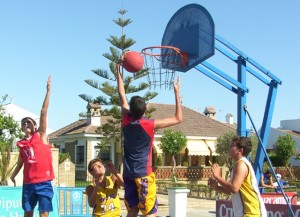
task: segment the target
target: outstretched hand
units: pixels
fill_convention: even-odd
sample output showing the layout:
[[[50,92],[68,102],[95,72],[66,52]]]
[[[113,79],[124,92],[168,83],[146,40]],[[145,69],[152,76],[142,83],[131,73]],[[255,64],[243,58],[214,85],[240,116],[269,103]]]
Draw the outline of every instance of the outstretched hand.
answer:
[[[124,52],[121,56],[117,62],[117,65],[121,65],[123,62],[127,53],[130,51],[128,50]]]
[[[47,87],[47,91],[49,91],[51,87],[51,75],[48,76],[47,84],[46,89]]]
[[[119,59],[116,64],[117,73],[119,74],[120,72],[120,67],[122,64],[126,55],[126,53],[130,52],[129,51],[125,51]]]
[[[110,173],[112,174],[116,174],[117,172],[117,170],[116,170],[114,165],[110,159],[108,162],[107,160],[106,166]]]
[[[174,92],[179,93],[180,85],[180,76],[178,76],[176,85],[173,80],[172,82],[174,90]]]

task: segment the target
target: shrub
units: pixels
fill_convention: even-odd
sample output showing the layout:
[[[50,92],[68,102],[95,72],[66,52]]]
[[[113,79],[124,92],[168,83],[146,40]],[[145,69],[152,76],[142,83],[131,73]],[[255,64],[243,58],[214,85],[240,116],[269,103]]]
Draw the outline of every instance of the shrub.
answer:
[[[71,153],[59,153],[59,164],[60,164],[66,160],[67,158],[71,159],[70,154]]]
[[[156,165],[157,166],[162,166],[162,157],[160,154],[157,158]]]

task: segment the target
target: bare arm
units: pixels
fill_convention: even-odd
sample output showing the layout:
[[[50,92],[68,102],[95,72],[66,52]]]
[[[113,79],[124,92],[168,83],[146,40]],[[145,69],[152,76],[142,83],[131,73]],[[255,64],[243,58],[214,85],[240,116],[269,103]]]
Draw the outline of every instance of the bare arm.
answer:
[[[16,183],[15,178],[21,169],[23,165],[23,161],[19,153],[18,161],[16,167],[13,172],[10,178],[11,180],[14,184],[15,187],[16,185]]]
[[[95,186],[91,185],[87,186],[85,191],[88,197],[88,202],[90,207],[94,207],[96,203],[96,198],[98,186],[97,183]]]
[[[47,82],[47,89],[44,101],[42,107],[40,115],[40,122],[39,131],[38,129],[41,138],[44,143],[46,144],[48,143],[47,140],[46,132],[47,128],[47,114],[49,103],[50,98],[51,82],[51,76],[49,76]]]
[[[264,177],[263,174],[260,178],[260,186],[266,188],[274,188],[273,181],[272,182],[272,177],[270,177],[270,184],[265,183],[264,181]]]
[[[234,169],[233,174],[234,172],[234,176],[231,182],[228,181],[222,178],[220,174],[220,167],[216,164],[213,165],[212,168],[213,173],[214,177],[219,184],[229,192],[231,193],[235,193],[239,192],[239,190],[242,184],[248,173],[248,168],[245,163],[241,162],[239,162],[235,165]]]
[[[268,185],[264,182],[264,178],[263,174],[260,178],[260,186],[263,187],[268,187]]]
[[[120,71],[120,63],[118,63],[116,64],[117,74],[117,82],[118,92],[120,103],[120,104],[122,111],[122,115],[127,114],[129,112],[129,108],[128,103],[126,97],[124,85],[122,77]]]
[[[223,187],[219,185],[218,184],[218,183],[215,179],[211,178],[210,178],[208,182],[208,183],[213,189],[219,193],[231,194],[230,193],[227,189],[226,189]]]
[[[180,98],[179,94],[180,84],[180,79],[179,75],[177,81],[176,85],[173,81],[173,83],[175,98],[176,105],[175,116],[173,117],[161,119],[158,119],[154,121],[154,127],[155,129],[168,127],[174,125],[181,123],[183,119],[182,111],[181,106]]]
[[[274,184],[272,176],[270,178],[270,185],[273,186]]]
[[[112,174],[111,178],[112,177],[113,182],[119,186],[124,186],[124,181],[122,175],[119,173],[118,172],[115,168],[114,164],[110,161],[108,161],[106,165],[109,171]]]

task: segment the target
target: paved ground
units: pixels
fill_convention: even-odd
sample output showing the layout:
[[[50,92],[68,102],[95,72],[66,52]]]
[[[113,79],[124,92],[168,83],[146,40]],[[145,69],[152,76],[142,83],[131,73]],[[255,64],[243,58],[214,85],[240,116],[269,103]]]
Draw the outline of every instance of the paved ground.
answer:
[[[187,212],[186,217],[200,217],[198,216],[205,217],[215,217],[215,209],[216,205],[215,200],[200,199],[194,198],[187,198]],[[169,216],[169,208],[168,195],[162,194],[158,194],[158,199],[159,203],[157,217],[164,217]],[[127,217],[126,216],[127,211],[126,211],[124,203],[121,202],[122,209],[121,213],[123,217]],[[123,200],[123,190],[119,190],[121,200],[122,198]],[[142,216],[144,215],[140,215],[138,216]]]

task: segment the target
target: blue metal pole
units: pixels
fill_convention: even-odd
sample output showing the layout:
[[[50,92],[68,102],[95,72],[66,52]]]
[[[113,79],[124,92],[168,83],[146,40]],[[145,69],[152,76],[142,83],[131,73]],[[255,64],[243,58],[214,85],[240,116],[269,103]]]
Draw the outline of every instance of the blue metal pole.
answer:
[[[267,146],[270,130],[273,113],[277,91],[278,84],[276,81],[272,80],[270,83],[268,96],[265,111],[262,125],[260,133],[260,136],[262,143],[260,147],[266,148]],[[262,151],[263,150],[258,148],[257,151],[254,165],[254,169],[256,176],[257,180],[260,180],[260,176],[262,173],[263,164],[265,155]]]
[[[237,109],[238,113],[237,114],[238,118],[237,125],[237,133],[238,135],[246,137],[247,136],[246,125],[246,114],[244,108],[245,103],[246,105],[246,92],[244,91],[240,88],[238,88],[237,95]],[[239,56],[237,61],[238,67],[237,72],[238,70],[238,80],[242,85],[246,86],[246,62],[243,58]]]
[[[258,150],[261,151],[261,150],[263,151],[262,155],[265,156],[269,164],[273,174],[275,174],[275,171],[269,158],[266,151],[264,146],[261,145],[264,144],[264,143],[261,138],[258,134],[257,130],[249,113],[246,106],[244,108],[245,111],[248,115],[250,121],[257,136],[258,136],[259,142]],[[281,188],[281,193],[283,196],[289,209],[290,213],[293,217],[295,217],[295,215],[293,211],[290,202],[289,204],[289,200],[282,187],[279,185],[280,190]],[[275,177],[277,184],[278,182],[278,180],[276,176]],[[257,173],[256,176],[257,178]],[[257,160],[256,161],[257,163]]]

